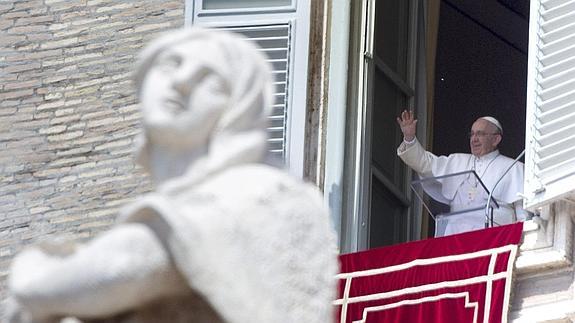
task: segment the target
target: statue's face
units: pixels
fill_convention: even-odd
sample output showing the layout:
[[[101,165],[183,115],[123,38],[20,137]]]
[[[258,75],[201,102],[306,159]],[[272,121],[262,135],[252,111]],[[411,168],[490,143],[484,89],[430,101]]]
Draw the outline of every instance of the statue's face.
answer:
[[[179,149],[193,149],[206,144],[211,132],[214,128],[222,111],[228,104],[229,92],[227,84],[220,74],[215,71],[218,53],[216,48],[208,43],[197,41],[188,41],[168,48],[161,52],[147,72],[140,91],[143,123],[151,143]]]

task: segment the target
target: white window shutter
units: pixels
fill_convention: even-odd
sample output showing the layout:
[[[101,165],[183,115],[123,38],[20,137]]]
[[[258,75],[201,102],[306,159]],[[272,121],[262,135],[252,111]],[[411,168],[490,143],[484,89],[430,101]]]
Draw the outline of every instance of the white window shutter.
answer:
[[[525,206],[531,210],[559,199],[571,199],[575,201],[575,0],[531,0],[527,95],[527,111],[525,175]]]
[[[210,0],[187,0],[186,5],[188,24],[199,25],[223,29],[240,33],[256,43],[268,59],[273,69],[274,83],[274,96],[273,109],[268,128],[270,154],[285,163],[292,174],[301,177],[303,173],[303,160],[307,82],[307,70],[309,31],[309,3],[305,1],[288,0],[258,1],[245,0],[239,1],[225,1],[224,9],[207,9]],[[212,3],[218,3],[223,2],[218,0]]]
[[[269,152],[274,156],[282,160],[285,158],[286,148],[287,113],[288,109],[287,104],[289,75],[290,41],[291,31],[290,24],[280,24],[278,25],[266,25],[225,28],[230,31],[237,32],[245,36],[251,41],[255,42],[268,59],[268,61],[272,67],[272,72],[274,79],[274,98],[272,114],[269,116],[268,135],[269,135],[268,142]]]

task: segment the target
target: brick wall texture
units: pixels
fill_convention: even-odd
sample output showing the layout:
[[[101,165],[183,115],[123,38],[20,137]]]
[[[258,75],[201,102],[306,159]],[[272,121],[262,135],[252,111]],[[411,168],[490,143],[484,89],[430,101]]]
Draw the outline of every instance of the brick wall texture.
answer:
[[[151,39],[166,30],[184,26],[184,0],[1,0],[0,5],[0,299],[6,296],[6,279],[11,258],[25,245],[57,236],[65,239],[84,240],[109,227],[114,222],[117,210],[137,195],[150,189],[149,178],[134,164],[132,156],[134,137],[139,131],[139,114],[131,76],[137,52]]]

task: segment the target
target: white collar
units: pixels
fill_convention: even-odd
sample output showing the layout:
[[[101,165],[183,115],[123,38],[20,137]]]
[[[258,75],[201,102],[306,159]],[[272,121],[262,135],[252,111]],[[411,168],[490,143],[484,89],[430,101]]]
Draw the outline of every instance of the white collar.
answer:
[[[499,150],[495,150],[487,154],[483,155],[479,157],[474,156],[476,161],[487,161],[491,160],[495,158],[499,155]]]

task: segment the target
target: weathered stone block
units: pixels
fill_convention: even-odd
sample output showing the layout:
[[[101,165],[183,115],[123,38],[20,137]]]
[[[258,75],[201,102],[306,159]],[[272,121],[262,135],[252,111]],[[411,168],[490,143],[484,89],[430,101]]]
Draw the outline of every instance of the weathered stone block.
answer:
[[[37,62],[28,62],[30,63],[20,64],[16,64],[8,66],[3,69],[4,72],[9,73],[16,73],[29,70],[41,68],[41,64]]]
[[[79,38],[77,37],[73,37],[71,38],[70,38],[59,40],[52,41],[41,44],[40,48],[45,49],[68,47],[78,43]]]
[[[78,138],[82,136],[84,132],[82,131],[72,131],[74,132],[69,132],[61,134],[46,137],[49,142],[61,141],[64,141],[73,139]]]
[[[129,9],[133,7],[135,5],[132,3],[122,3],[124,4],[120,4],[111,6],[99,7],[101,8],[96,9],[96,13],[101,13],[113,11],[126,11],[126,9]]]
[[[8,92],[4,92],[0,93],[0,100],[5,100],[17,98],[20,98],[34,94],[32,89],[26,89],[24,90]]]
[[[24,88],[28,88],[37,87],[41,85],[41,81],[39,80],[31,80],[29,81],[25,81],[11,82],[5,85],[4,88],[6,90],[19,89]]]
[[[67,128],[67,126],[65,125],[57,125],[59,126],[54,126],[47,128],[43,128],[39,130],[39,133],[42,134],[55,134],[64,132]]]
[[[41,25],[27,25],[25,26],[17,26],[10,28],[7,30],[8,34],[28,34],[32,33],[41,32],[47,30],[47,26]]]
[[[15,25],[18,26],[28,25],[45,23],[52,22],[55,20],[54,16],[50,15],[44,15],[42,16],[32,16],[28,17],[20,18],[15,21]]]
[[[80,119],[80,115],[66,115],[68,116],[57,117],[50,120],[50,124],[52,125],[59,124],[69,123],[73,121],[76,121]]]
[[[38,106],[37,105],[37,110],[41,110],[56,109],[64,106],[65,101],[61,100],[57,101],[55,101],[42,104]]]

